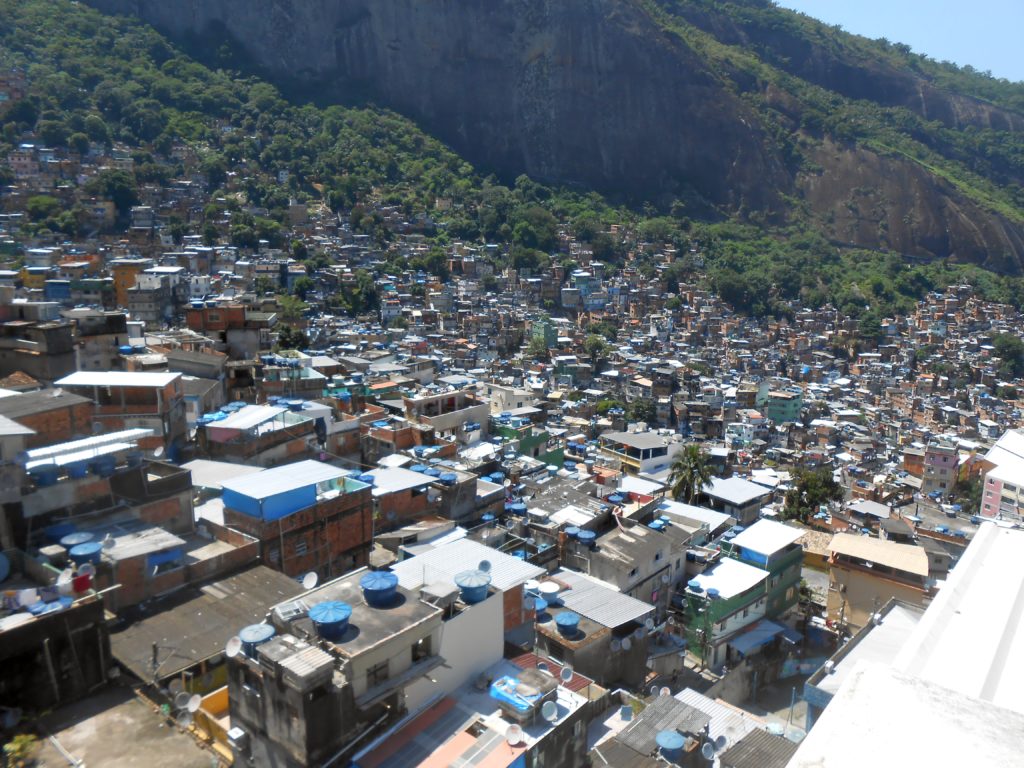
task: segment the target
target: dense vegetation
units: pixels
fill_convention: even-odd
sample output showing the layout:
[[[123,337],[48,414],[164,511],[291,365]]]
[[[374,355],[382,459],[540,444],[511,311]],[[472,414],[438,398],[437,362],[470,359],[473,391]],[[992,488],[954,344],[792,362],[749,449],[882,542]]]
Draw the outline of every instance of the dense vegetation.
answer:
[[[231,70],[202,66],[141,22],[107,17],[67,0],[0,0],[0,67],[25,71],[30,92],[1,113],[0,157],[29,135],[74,154],[88,153],[90,144],[130,146],[135,172],[108,171],[89,181],[89,193],[113,198],[122,217],[137,198],[137,186],[192,174],[202,177],[212,190],[203,223],[192,230],[212,243],[226,237],[240,247],[250,247],[262,238],[289,249],[312,269],[325,264],[324,257],[284,238],[289,199],[319,202],[349,217],[353,230],[370,235],[382,249],[385,270],[417,269],[444,275],[444,246],[456,240],[501,243],[495,264],[526,270],[544,268],[555,260],[572,267],[572,260],[557,250],[564,228],[592,247],[595,257],[618,266],[631,259],[644,277],[662,279],[665,290],[675,292],[680,281],[706,281],[739,311],[760,315],[792,313],[794,307],[831,303],[871,328],[889,311],[908,308],[929,290],[955,282],[973,282],[986,297],[1019,304],[1024,297],[1021,281],[942,262],[915,265],[891,254],[840,249],[819,234],[810,218],[796,216],[784,227],[770,228],[721,218],[694,221],[683,204],[665,210],[616,208],[597,195],[547,187],[522,176],[509,185],[484,175],[407,120],[387,110],[289,103],[273,86]],[[434,247],[408,263],[387,247],[394,236],[381,217],[380,206],[398,206]],[[53,194],[31,199],[28,210],[33,227],[83,235],[81,210],[65,210]],[[1022,151],[1016,139],[977,132],[955,140],[984,142],[986,161],[1018,174]],[[740,68],[754,60],[659,7],[665,22]],[[335,307],[355,314],[374,305],[375,291],[371,275],[363,273],[332,300]],[[1006,189],[995,191],[972,178],[970,169],[943,155],[941,162],[992,205],[1019,206]],[[1020,93],[986,82],[992,99],[1016,106]],[[885,120],[908,117],[885,113],[865,140],[884,139]],[[834,112],[828,104],[828,119],[860,125],[853,113]],[[781,78],[789,75],[759,62],[759,76]],[[681,256],[667,266],[659,254],[672,245]],[[170,229],[178,241],[191,226],[174,220]],[[960,74],[936,64],[936,72],[955,84]],[[730,6],[756,15],[759,3]],[[851,102],[845,106],[867,116],[864,104]],[[597,328],[596,333],[613,339],[614,330]],[[912,152],[935,152],[921,143]],[[612,223],[621,225],[615,237],[608,230]],[[266,209],[257,216],[242,208]],[[303,282],[302,297],[313,287]]]

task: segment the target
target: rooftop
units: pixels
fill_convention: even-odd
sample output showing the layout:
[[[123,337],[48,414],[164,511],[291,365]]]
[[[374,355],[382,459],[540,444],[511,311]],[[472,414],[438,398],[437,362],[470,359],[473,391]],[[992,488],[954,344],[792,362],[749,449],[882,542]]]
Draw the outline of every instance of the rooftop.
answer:
[[[346,477],[348,471],[314,460],[305,460],[272,468],[247,476],[237,477],[222,481],[222,488],[253,499],[264,499],[298,489]]]
[[[370,470],[365,474],[371,475],[374,479],[372,494],[374,497],[424,487],[433,482],[434,478],[428,475],[399,467],[381,467]]]
[[[702,489],[705,494],[726,503],[738,506],[743,506],[756,500],[771,495],[772,491],[763,486],[738,477],[722,478],[715,477]]]
[[[24,417],[81,404],[93,404],[90,399],[82,396],[58,390],[45,390],[36,392],[15,393],[8,396],[0,397],[0,414],[14,420]]]
[[[594,622],[613,629],[631,622],[641,621],[654,612],[654,606],[622,593],[610,585],[587,575],[564,569],[551,574],[555,581],[564,583],[570,588],[557,595],[565,607]]]
[[[102,386],[125,387],[163,388],[183,375],[178,372],[141,372],[119,371],[78,371],[56,382],[56,386]]]
[[[779,551],[797,541],[803,534],[805,530],[770,520],[763,519],[758,521],[732,539],[731,544],[735,547],[740,547],[767,556]]]
[[[265,471],[262,467],[201,459],[197,459],[181,465],[183,469],[190,470],[193,486],[198,487],[220,490],[224,481],[241,478],[249,475]]]
[[[1024,655],[1014,651],[1024,633],[1024,573],[1020,562],[1024,547],[1024,532],[1000,527],[992,523],[983,523],[893,664],[898,670],[963,694],[1024,714],[1024,698],[1019,694],[1024,685]],[[957,654],[955,664],[948,661],[953,653]]]
[[[666,438],[654,432],[607,432],[601,435],[602,439],[612,442],[617,443],[640,450],[650,449],[664,447],[668,442]]]
[[[926,577],[929,573],[927,553],[923,548],[915,545],[897,543],[887,540],[845,533],[839,533],[834,536],[829,546],[829,551],[834,554],[839,554],[886,566],[895,570]]]
[[[227,640],[245,626],[261,622],[272,605],[302,593],[302,586],[293,579],[262,565],[258,565],[225,579],[211,582],[199,587],[189,587],[164,598],[158,598],[149,604],[148,613],[122,630],[111,635],[111,648],[115,657],[141,679],[147,680],[152,677],[152,649],[154,642],[158,645],[160,676],[167,677],[198,662],[223,652]]]
[[[544,573],[544,569],[469,539],[461,538],[438,546],[414,557],[394,564],[391,570],[399,577],[399,584],[405,589],[416,590],[423,586],[442,582],[451,584],[455,575],[463,571],[476,569],[484,559],[491,564],[491,585],[497,590],[506,591],[531,579],[537,579]]]
[[[694,577],[692,580],[697,581],[705,593],[710,589],[717,589],[721,599],[729,599],[745,592],[765,581],[768,576],[768,572],[745,563],[729,558],[725,558],[717,563],[712,569]]]

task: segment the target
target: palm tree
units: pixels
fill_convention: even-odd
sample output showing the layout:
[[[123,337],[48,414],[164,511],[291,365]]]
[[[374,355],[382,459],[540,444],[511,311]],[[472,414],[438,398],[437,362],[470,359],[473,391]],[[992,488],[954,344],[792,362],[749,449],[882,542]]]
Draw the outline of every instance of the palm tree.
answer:
[[[671,466],[670,480],[672,497],[677,500],[683,499],[692,504],[699,495],[704,486],[710,482],[712,474],[707,454],[697,444],[691,444],[676,454]]]

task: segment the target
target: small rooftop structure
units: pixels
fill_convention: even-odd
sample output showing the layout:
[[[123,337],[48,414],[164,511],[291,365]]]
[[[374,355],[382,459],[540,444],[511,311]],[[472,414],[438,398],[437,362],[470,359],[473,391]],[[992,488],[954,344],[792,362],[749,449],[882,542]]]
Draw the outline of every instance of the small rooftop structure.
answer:
[[[424,487],[433,482],[435,478],[420,472],[405,469],[401,467],[379,467],[364,473],[374,478],[372,495],[375,497]]]
[[[312,505],[321,497],[356,491],[366,488],[366,484],[347,477],[348,471],[314,460],[306,460],[265,470],[252,475],[230,479],[222,482],[224,505],[245,514],[267,520],[275,520]]]
[[[734,546],[766,556],[769,556],[797,541],[803,534],[805,530],[766,519],[762,519],[740,533],[729,542]]]
[[[544,569],[512,556],[486,546],[468,538],[461,538],[441,545],[413,557],[394,564],[391,571],[399,577],[399,583],[404,589],[414,590],[438,582],[452,583],[455,575],[465,570],[477,568],[482,561],[490,562],[491,585],[497,590],[506,591],[531,579],[536,579],[545,573]]]
[[[154,388],[161,388],[166,386],[183,375],[178,372],[142,372],[120,371],[78,371],[56,382],[56,386],[64,387],[87,386],[103,387]]]

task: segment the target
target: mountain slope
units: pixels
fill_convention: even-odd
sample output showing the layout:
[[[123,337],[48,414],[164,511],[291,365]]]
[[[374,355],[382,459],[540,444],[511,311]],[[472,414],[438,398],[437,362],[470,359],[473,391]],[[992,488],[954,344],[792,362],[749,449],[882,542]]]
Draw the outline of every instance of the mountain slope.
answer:
[[[758,0],[715,2],[696,0],[359,0],[184,0],[173,5],[153,0],[89,0],[103,11],[136,15],[201,53],[228,41],[244,51],[250,63],[282,85],[329,102],[370,100],[409,116],[477,164],[511,178],[517,174],[662,204],[679,197],[697,212],[707,202],[724,212],[768,223],[809,216],[833,240],[922,256],[946,256],[1017,274],[1024,263],[1024,90],[929,62],[906,51],[842,33]]]

